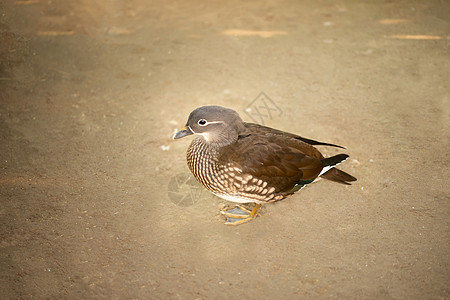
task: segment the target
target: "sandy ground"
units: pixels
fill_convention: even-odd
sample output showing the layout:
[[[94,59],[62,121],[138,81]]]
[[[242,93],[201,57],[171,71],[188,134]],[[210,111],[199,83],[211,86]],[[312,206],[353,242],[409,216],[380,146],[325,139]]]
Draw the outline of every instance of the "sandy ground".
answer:
[[[8,0],[0,2],[0,239],[0,286],[3,299],[446,299],[450,298],[449,170],[450,60],[450,4],[446,1],[210,1],[82,0],[78,1]],[[217,104],[236,109],[247,122],[255,118],[264,124],[319,140],[344,145],[351,157],[341,168],[359,178],[356,184],[348,187],[322,180],[281,203],[263,206],[262,217],[239,227],[227,227],[218,212],[226,202],[205,192],[189,178],[184,154],[191,139],[171,140],[174,128],[181,128],[191,110],[205,104]],[[259,107],[261,115],[246,115],[247,107],[254,113]],[[340,152],[322,147],[327,156]],[[263,110],[264,102],[276,111]],[[263,91],[268,98],[256,98]]]

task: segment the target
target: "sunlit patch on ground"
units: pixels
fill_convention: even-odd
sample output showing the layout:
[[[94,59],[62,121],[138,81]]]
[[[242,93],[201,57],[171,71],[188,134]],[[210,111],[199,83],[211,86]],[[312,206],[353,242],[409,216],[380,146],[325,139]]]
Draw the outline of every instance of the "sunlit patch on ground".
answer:
[[[66,36],[75,34],[75,32],[71,30],[67,31],[40,31],[39,30],[38,35],[43,36]]]
[[[232,29],[228,29],[230,30],[226,30],[221,33],[222,35],[237,36],[258,36],[262,38],[268,38],[279,35],[287,35],[287,31],[260,31],[252,30]]]
[[[400,39],[417,40],[440,40],[445,38],[445,37],[433,35],[390,35],[387,37],[394,39]],[[446,37],[447,39],[450,37]]]
[[[378,21],[380,24],[387,25],[392,25],[406,23],[410,22],[410,20],[404,19],[382,19]]]

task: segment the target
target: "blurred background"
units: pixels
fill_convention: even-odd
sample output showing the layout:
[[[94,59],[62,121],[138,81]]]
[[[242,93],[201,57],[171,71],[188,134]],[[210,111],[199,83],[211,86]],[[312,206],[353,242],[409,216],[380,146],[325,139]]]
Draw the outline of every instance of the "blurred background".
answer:
[[[450,299],[449,172],[449,80],[450,4],[446,1],[214,1],[84,0],[79,1],[4,0],[0,4],[0,288],[5,299],[409,299]],[[225,226],[218,209],[230,204],[204,191],[190,176],[184,156],[191,139],[172,140],[173,131],[181,128],[194,108],[212,103],[236,109],[244,119],[314,139],[345,146],[350,157],[341,168],[359,179],[350,187],[321,180],[282,202],[264,206],[260,219],[238,227]],[[322,152],[330,156],[342,151],[321,147]]]

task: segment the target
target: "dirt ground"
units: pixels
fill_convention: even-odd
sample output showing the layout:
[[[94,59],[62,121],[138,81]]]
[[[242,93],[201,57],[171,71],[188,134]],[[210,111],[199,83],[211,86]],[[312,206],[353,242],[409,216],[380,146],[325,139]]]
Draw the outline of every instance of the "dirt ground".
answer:
[[[68,1],[6,0],[0,2],[0,298],[13,299],[450,299],[450,193],[449,182],[450,50],[449,1],[197,1],[93,0]],[[315,139],[345,146],[350,157],[341,167],[359,180],[349,187],[322,180],[279,203],[263,206],[261,218],[239,227],[225,226],[218,209],[229,203],[209,194],[190,180],[184,154],[191,139],[171,140],[174,130],[182,127],[192,109],[211,103],[236,109],[247,122],[259,117],[260,123]],[[327,155],[343,152],[321,146]],[[279,110],[263,110],[264,102]],[[263,91],[267,98],[256,98]]]

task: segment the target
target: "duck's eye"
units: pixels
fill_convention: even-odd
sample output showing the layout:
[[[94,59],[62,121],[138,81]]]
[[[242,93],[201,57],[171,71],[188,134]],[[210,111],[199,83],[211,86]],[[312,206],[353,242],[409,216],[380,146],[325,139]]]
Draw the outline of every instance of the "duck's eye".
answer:
[[[198,120],[198,125],[202,126],[206,126],[207,125],[207,121],[205,119],[202,119]]]

